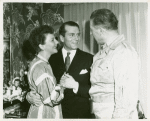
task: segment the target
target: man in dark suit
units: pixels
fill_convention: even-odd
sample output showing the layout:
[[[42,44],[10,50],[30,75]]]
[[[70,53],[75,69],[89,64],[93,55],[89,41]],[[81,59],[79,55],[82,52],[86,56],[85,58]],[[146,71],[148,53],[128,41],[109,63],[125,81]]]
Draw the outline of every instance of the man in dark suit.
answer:
[[[64,98],[61,103],[62,104],[62,108],[63,118],[90,118],[90,107],[89,94],[89,90],[91,86],[90,81],[90,68],[92,64],[93,60],[93,55],[90,54],[78,49],[78,45],[80,41],[80,34],[79,25],[76,23],[72,21],[68,21],[68,22],[63,23],[59,30],[60,38],[60,39],[64,44],[63,48],[60,49],[57,54],[52,55],[49,61],[53,71],[54,75],[56,78],[58,85],[59,83],[65,88],[64,91]],[[40,104],[40,100],[38,96],[31,94],[33,93],[28,93],[27,98],[28,101],[33,104],[38,103]]]

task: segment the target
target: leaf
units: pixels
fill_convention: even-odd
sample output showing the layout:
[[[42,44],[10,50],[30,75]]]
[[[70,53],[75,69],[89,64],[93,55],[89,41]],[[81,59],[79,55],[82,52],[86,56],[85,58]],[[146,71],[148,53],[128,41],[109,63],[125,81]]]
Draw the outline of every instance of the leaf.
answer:
[[[34,5],[29,5],[25,7],[28,9],[29,13],[27,15],[28,20],[31,20],[32,16],[37,16],[38,14],[38,13],[36,9],[40,9],[39,8],[37,5],[33,6]]]
[[[25,22],[23,18],[23,17],[24,16],[19,14],[19,19],[20,23],[26,24],[25,23]]]
[[[22,3],[13,3],[13,8],[17,9],[20,13],[21,13],[21,12],[23,8],[23,7]]]
[[[34,26],[36,27],[40,25],[38,20],[36,20]]]
[[[3,12],[5,15],[5,11],[9,11],[9,3],[4,3],[3,6]]]
[[[50,9],[46,10],[48,11],[42,13],[41,15],[42,19],[45,24],[53,26],[51,25],[53,25],[57,22],[62,22],[62,18],[61,18],[60,14],[56,14]]]
[[[23,29],[20,31],[20,35],[19,42],[22,47],[22,45],[24,40],[25,34],[24,30]]]
[[[31,31],[34,29],[34,26],[31,24],[27,26],[26,31],[24,38],[24,39],[28,39]]]
[[[12,18],[13,24],[18,25],[21,23],[25,23],[25,22],[22,15],[21,15],[17,9],[14,9],[12,12]]]
[[[62,23],[60,22],[64,22],[64,19],[59,15],[61,14],[54,14],[56,19],[56,21]]]

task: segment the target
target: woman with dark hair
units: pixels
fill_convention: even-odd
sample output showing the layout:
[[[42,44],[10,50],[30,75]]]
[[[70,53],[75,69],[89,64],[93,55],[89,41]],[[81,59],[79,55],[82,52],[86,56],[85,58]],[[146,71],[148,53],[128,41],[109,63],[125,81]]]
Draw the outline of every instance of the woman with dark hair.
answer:
[[[56,86],[56,80],[54,76],[50,65],[48,61],[48,60],[52,54],[57,53],[57,45],[58,43],[54,35],[54,31],[52,27],[46,25],[42,25],[42,26],[35,28],[31,33],[29,39],[24,41],[23,46],[23,52],[28,61],[30,61],[29,66],[28,76],[28,80],[30,87],[31,90],[39,94],[42,101],[42,105],[38,106],[36,106],[32,104],[31,105],[28,115],[28,118],[62,118],[62,115],[60,101],[61,101],[63,97],[60,92],[61,92],[61,88],[58,86]]]

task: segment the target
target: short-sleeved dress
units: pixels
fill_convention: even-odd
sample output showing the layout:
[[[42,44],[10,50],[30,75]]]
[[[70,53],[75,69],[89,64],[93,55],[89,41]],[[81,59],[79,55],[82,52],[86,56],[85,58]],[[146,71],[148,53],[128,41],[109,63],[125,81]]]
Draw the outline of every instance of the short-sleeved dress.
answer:
[[[62,118],[62,114],[61,105],[59,105],[53,106],[50,96],[52,91],[54,90],[56,84],[56,80],[53,74],[50,64],[37,57],[30,63],[30,66],[28,74],[28,79],[31,91],[32,91],[39,94],[41,97],[42,103],[43,103],[42,105],[38,107],[32,104],[31,105],[28,114],[28,118],[37,118],[42,119],[46,118],[57,119]]]

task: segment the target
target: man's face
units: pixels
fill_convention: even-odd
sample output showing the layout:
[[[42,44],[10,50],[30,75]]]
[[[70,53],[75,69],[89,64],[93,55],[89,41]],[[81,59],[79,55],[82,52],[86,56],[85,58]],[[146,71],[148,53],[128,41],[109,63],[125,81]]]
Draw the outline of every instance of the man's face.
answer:
[[[103,44],[104,42],[102,34],[99,27],[97,25],[97,27],[93,25],[93,20],[90,20],[90,30],[93,36],[97,42],[99,44]]]
[[[65,27],[66,32],[64,38],[63,36],[64,44],[64,48],[69,51],[72,50],[76,50],[78,47],[78,45],[80,41],[80,35],[79,28],[75,26],[71,26],[67,25]]]

